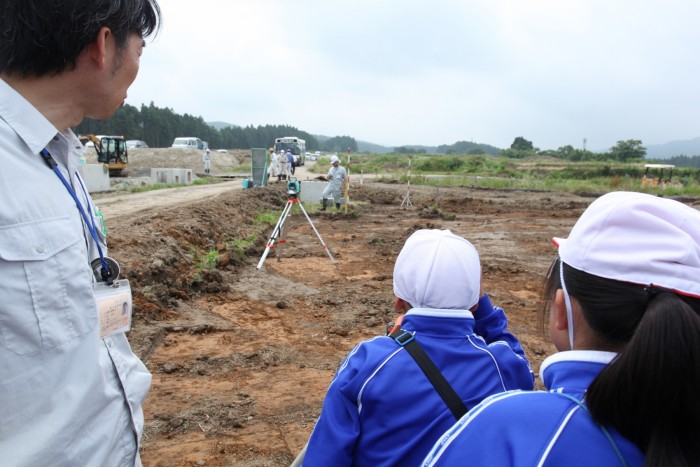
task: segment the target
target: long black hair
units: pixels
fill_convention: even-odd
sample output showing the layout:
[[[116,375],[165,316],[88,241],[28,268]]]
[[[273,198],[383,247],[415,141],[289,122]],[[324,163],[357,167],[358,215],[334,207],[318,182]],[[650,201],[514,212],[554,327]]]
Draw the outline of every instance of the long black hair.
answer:
[[[646,455],[645,465],[700,466],[700,299],[681,295],[659,288],[628,283],[600,277],[573,268],[564,263],[564,275],[568,293],[577,299],[585,320],[599,337],[604,350],[617,349],[620,353],[597,377],[588,388],[585,398],[593,418],[600,424],[613,427],[639,447]],[[561,286],[559,276],[560,261],[557,257],[550,268],[545,284],[545,306],[542,313],[548,313],[554,294]]]

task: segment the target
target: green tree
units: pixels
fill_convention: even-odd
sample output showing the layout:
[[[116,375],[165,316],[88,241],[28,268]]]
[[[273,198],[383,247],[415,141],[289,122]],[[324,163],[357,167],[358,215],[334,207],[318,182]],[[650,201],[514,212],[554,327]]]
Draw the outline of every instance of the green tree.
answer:
[[[437,148],[437,153],[442,154],[486,154],[495,155],[499,153],[499,148],[485,144],[463,141],[458,141],[451,145],[439,145]]]
[[[527,140],[523,137],[520,136],[515,138],[513,143],[512,143],[510,148],[515,150],[522,151],[527,151],[532,152],[534,151],[534,147],[532,142]]]
[[[421,148],[416,148],[405,146],[398,146],[400,147],[395,147],[393,152],[399,154],[426,154],[427,152],[425,149]]]
[[[341,153],[347,151],[348,147],[352,152],[357,152],[357,143],[355,139],[349,136],[335,136],[325,141],[321,146],[323,151],[332,152],[336,152]]]
[[[630,140],[619,140],[616,145],[611,148],[610,153],[611,158],[623,162],[629,161],[633,159],[643,159],[646,154],[646,148],[642,144],[641,140],[630,139]]]

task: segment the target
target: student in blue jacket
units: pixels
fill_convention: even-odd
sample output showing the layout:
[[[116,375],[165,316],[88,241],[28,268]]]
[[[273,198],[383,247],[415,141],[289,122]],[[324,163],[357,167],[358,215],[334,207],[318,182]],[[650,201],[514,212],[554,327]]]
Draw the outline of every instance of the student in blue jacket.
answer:
[[[700,211],[676,201],[639,193],[613,192],[594,201],[575,224],[567,240],[555,239],[560,251],[548,274],[545,292],[550,334],[559,352],[543,361],[540,372],[548,392],[513,391],[489,398],[464,417],[442,437],[425,460],[424,466],[642,466],[700,466]]]
[[[447,230],[419,230],[407,240],[395,263],[393,282],[397,311],[407,310],[401,328],[410,332],[452,387],[467,408],[471,408],[487,396],[511,389],[532,389],[535,379],[518,340],[506,330],[507,320],[503,310],[492,305],[488,296],[481,293],[481,268],[477,251],[471,243]],[[439,436],[456,421],[451,411],[411,355],[391,337],[381,336],[359,343],[343,361],[329,387],[320,416],[311,435],[303,462],[303,466],[362,466],[417,465],[423,459]]]

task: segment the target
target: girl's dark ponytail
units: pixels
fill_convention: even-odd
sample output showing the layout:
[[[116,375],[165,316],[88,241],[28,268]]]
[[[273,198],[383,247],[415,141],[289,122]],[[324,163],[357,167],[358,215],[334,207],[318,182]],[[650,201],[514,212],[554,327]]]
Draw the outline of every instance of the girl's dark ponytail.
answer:
[[[600,424],[613,427],[640,447],[646,454],[645,465],[694,466],[700,465],[700,395],[696,392],[700,385],[700,314],[678,296],[669,292],[663,292],[652,297],[633,335],[615,360],[605,368],[593,382],[587,391],[586,402],[593,416]]]

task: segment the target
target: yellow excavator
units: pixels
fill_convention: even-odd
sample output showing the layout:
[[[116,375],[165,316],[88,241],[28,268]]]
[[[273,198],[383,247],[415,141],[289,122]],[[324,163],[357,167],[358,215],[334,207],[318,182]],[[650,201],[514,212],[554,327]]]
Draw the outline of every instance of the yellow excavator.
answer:
[[[123,136],[99,136],[88,134],[90,135],[79,135],[79,140],[85,145],[89,142],[93,142],[97,156],[98,162],[105,164],[108,166],[110,176],[121,176],[123,171],[127,168],[128,162],[128,158],[126,142]]]

